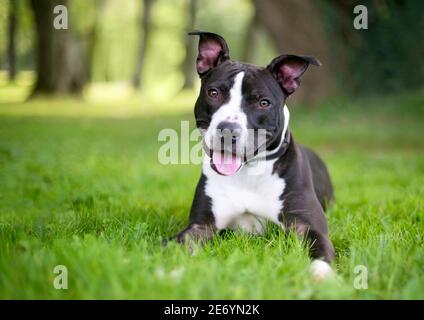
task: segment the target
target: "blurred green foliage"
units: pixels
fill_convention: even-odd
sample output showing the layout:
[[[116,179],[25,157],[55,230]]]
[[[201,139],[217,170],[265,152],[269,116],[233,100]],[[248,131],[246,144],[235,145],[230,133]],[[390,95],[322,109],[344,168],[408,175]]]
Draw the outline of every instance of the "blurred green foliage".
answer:
[[[128,0],[122,1],[100,0],[95,1],[77,0],[69,0],[69,10],[70,19],[69,24],[72,34],[86,42],[91,32],[96,32],[92,70],[92,82],[103,82],[127,81],[133,76],[141,28],[139,22],[143,4],[141,0]],[[184,44],[187,30],[186,21],[188,0],[156,0],[153,7],[152,18],[153,26],[147,53],[146,62],[143,70],[144,90],[147,94],[156,98],[168,99],[180,90],[184,81],[181,67],[185,54]],[[241,58],[241,52],[247,27],[254,10],[252,3],[248,0],[219,0],[215,1],[200,1],[195,29],[211,30],[223,34],[231,45],[231,55],[235,58]],[[18,0],[20,10],[18,32],[18,69],[33,69],[34,47],[34,25],[32,21],[32,15],[28,1]],[[266,64],[275,54],[273,46],[262,31],[259,37],[260,49],[256,52],[255,63]],[[0,24],[2,30],[6,30],[7,22],[8,0],[0,0]],[[0,32],[0,55],[4,57],[7,43],[7,32]],[[0,61],[0,66],[6,68],[6,60]]]
[[[344,93],[357,94],[390,93],[423,88],[424,80],[424,64],[422,60],[424,53],[424,2],[420,0],[396,1],[397,0],[379,1],[366,0],[362,1],[353,0],[339,3],[350,4],[339,9],[333,2],[325,1],[320,2],[327,30],[333,49],[333,59],[339,62],[339,67],[333,75],[339,78],[340,82],[350,84],[343,87]],[[353,8],[359,4],[367,6],[368,12],[368,30],[356,30],[353,26]]]
[[[16,37],[17,65],[19,70],[26,69],[31,69],[35,66],[33,60],[34,58],[33,54],[35,42],[35,33],[32,13],[29,4],[28,0],[12,0],[17,2],[18,30]],[[0,0],[0,67],[6,68],[6,51],[8,38],[7,37],[7,20],[9,8],[9,0]]]
[[[398,1],[394,0],[378,1],[367,0],[361,1],[339,1],[320,0],[317,8],[321,8],[321,18],[325,23],[334,62],[334,75],[344,94],[365,94],[394,92],[421,88],[424,82],[424,65],[420,59],[424,54],[424,21],[423,16],[424,2],[419,0]],[[116,1],[112,0],[69,0],[70,26],[73,35],[80,38],[92,52],[91,80],[95,82],[104,82],[129,81],[133,75],[140,38],[141,30],[139,21],[142,10],[143,0]],[[155,0],[152,13],[153,26],[143,71],[143,91],[147,96],[165,100],[171,98],[181,89],[184,80],[181,68],[185,55],[188,0]],[[230,45],[231,56],[236,59],[242,59],[248,26],[254,14],[255,8],[252,0],[199,0],[195,27],[199,29],[210,30],[224,35]],[[34,70],[35,38],[34,22],[29,0],[13,0],[18,2],[17,62],[18,70]],[[265,65],[278,54],[263,28],[259,28],[259,37],[255,50],[254,63]],[[0,0],[0,69],[7,68],[6,54],[7,40],[7,16],[10,0]],[[355,30],[352,24],[354,16],[352,8],[357,4],[367,5],[369,15],[369,28],[365,30]],[[94,43],[91,49],[91,42],[95,33]],[[340,11],[341,6],[345,12]]]
[[[357,67],[356,78],[361,90],[367,92],[375,90],[382,92],[387,92],[418,88],[424,84],[424,64],[422,60],[424,53],[424,19],[423,2],[419,0],[409,0],[407,1],[386,1],[387,6],[377,7],[375,2],[368,1],[371,27],[363,38],[363,42],[359,45],[354,57],[353,64]]]

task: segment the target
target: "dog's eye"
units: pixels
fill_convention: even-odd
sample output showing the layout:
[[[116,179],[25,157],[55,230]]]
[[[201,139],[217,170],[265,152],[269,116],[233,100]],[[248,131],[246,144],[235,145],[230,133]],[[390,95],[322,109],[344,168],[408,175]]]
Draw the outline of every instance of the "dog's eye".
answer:
[[[271,102],[267,99],[261,99],[259,102],[260,107],[263,108],[268,108],[271,104]]]
[[[217,89],[213,88],[211,89],[209,89],[208,92],[207,91],[209,97],[214,98],[218,97],[219,93]]]

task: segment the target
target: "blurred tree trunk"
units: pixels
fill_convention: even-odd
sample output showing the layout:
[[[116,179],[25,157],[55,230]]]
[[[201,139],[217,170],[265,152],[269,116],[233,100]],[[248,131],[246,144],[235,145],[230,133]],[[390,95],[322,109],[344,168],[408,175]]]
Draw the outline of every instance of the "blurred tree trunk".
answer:
[[[256,50],[258,35],[258,30],[259,26],[257,14],[255,9],[254,14],[249,22],[244,41],[243,55],[242,60],[245,62],[253,63],[255,58]]]
[[[330,66],[332,65],[328,40],[326,38],[321,14],[316,2],[308,0],[253,0],[257,16],[259,22],[267,31],[281,54],[286,53],[312,55],[318,58],[322,62],[323,66],[319,68],[310,67],[303,78],[300,90],[294,94],[293,98],[297,100],[309,101],[316,101],[327,96],[331,92],[332,86],[332,78]]]
[[[81,95],[86,80],[85,73],[85,62],[83,58],[83,50],[81,42],[71,36],[69,30],[63,29],[58,30],[54,28],[53,23],[55,16],[52,11],[56,5],[63,5],[69,8],[68,4],[68,0],[31,0],[32,9],[34,14],[35,20],[37,39],[37,79],[31,96],[40,94],[57,95]]]
[[[195,68],[196,50],[197,52],[196,46],[197,40],[194,38],[196,37],[188,36],[187,33],[184,35],[185,39],[185,43],[186,53],[184,61],[182,67],[184,78],[184,82],[183,89],[190,89],[194,88],[195,83],[195,79],[196,73]],[[195,27],[196,16],[197,10],[197,0],[189,0],[188,7],[188,17],[187,32],[193,31]]]
[[[142,70],[146,54],[148,42],[150,37],[152,23],[151,18],[151,13],[152,7],[154,0],[143,0],[143,4],[142,11],[140,15],[140,23],[141,29],[140,36],[141,34],[140,40],[137,57],[136,63],[135,72],[132,83],[134,88],[141,89],[142,85]]]
[[[8,21],[8,48],[7,50],[9,78],[10,81],[14,81],[16,76],[16,44],[17,12],[17,0],[10,0],[9,3],[10,3]]]
[[[93,23],[90,26],[87,35],[87,59],[86,70],[87,82],[91,82],[93,79],[93,69],[95,57],[94,58],[96,45],[98,43],[99,35],[99,18],[102,14],[105,7],[106,1],[104,0],[95,0],[94,3],[96,9],[95,10]]]

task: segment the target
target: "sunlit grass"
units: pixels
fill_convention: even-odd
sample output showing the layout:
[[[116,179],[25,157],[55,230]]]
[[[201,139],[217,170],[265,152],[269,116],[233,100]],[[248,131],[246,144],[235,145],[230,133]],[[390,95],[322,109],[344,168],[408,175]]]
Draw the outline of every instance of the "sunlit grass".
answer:
[[[87,86],[81,98],[57,97],[45,97],[33,99],[29,104],[27,101],[32,89],[34,78],[33,72],[21,72],[18,77],[15,83],[8,83],[6,72],[0,72],[0,114],[4,114],[18,116],[41,116],[52,117],[56,116],[73,117],[110,117],[123,118],[143,115],[164,114],[173,114],[190,111],[197,95],[196,90],[185,90],[178,93],[173,96],[168,96],[161,97],[156,94],[143,91],[137,91],[131,86],[129,82],[107,83],[94,83]]]
[[[84,100],[44,99],[20,103],[25,100],[24,85],[0,87],[0,298],[182,298],[302,298],[388,299],[397,298],[424,298],[424,186],[423,96],[418,94],[358,101],[337,100],[320,107],[305,109],[291,108],[291,128],[297,140],[316,149],[328,165],[335,185],[336,202],[328,215],[330,235],[336,247],[337,257],[334,264],[339,279],[319,284],[309,277],[307,251],[296,239],[271,226],[264,236],[251,236],[235,233],[222,235],[192,255],[186,248],[173,244],[165,249],[160,241],[172,235],[185,226],[200,168],[192,165],[164,166],[157,162],[158,132],[164,128],[180,129],[180,120],[190,120],[193,126],[192,108],[196,93],[184,93],[169,101],[158,103],[126,91],[125,87],[101,85],[87,93]],[[69,289],[60,291],[53,288],[53,268],[60,264],[68,267]],[[357,290],[353,287],[354,267],[361,264],[368,268],[368,290]]]

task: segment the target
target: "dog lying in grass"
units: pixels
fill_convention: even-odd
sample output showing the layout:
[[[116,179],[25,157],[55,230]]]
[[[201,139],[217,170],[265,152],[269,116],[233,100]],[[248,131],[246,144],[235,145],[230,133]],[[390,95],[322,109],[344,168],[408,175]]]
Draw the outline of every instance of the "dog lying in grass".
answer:
[[[313,151],[298,144],[289,129],[289,111],[285,100],[299,88],[301,77],[310,65],[320,66],[320,62],[315,57],[284,54],[277,57],[265,68],[236,61],[230,59],[228,46],[224,38],[214,33],[197,31],[189,34],[200,36],[196,68],[201,80],[201,88],[194,110],[197,128],[201,131],[205,153],[201,176],[197,186],[190,214],[188,227],[176,235],[175,239],[180,242],[195,241],[202,243],[211,238],[219,231],[225,229],[242,229],[249,232],[262,233],[265,221],[271,221],[288,231],[292,230],[309,241],[311,246],[310,253],[312,258],[311,271],[314,278],[323,279],[332,274],[330,264],[334,257],[334,248],[329,238],[324,210],[333,197],[333,188],[325,164]]]

